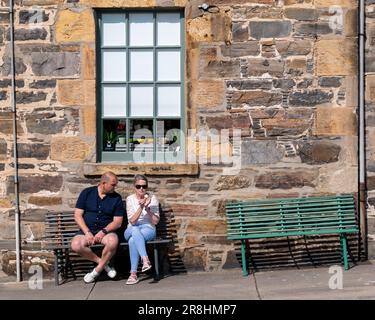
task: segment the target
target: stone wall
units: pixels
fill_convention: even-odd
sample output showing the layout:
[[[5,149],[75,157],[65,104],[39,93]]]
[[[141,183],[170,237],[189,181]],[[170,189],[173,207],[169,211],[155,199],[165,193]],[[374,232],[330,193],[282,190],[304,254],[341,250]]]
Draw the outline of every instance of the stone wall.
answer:
[[[261,0],[257,1],[225,0],[206,1],[212,6],[206,13],[197,7],[205,1],[170,0],[17,0],[15,13],[16,33],[17,110],[20,195],[23,249],[40,250],[44,231],[43,219],[46,211],[72,210],[80,190],[98,182],[98,173],[107,166],[96,164],[96,73],[94,8],[152,8],[175,7],[185,11],[186,65],[186,123],[188,129],[241,129],[241,170],[234,175],[224,174],[228,166],[209,162],[199,164],[198,170],[187,170],[187,166],[165,171],[162,165],[149,169],[139,164],[131,170],[149,173],[151,190],[157,192],[163,204],[173,208],[177,230],[178,248],[186,268],[194,270],[219,270],[233,261],[235,246],[226,240],[224,202],[233,199],[262,198],[357,192],[357,9],[355,0]],[[7,15],[0,13],[0,172],[0,245],[3,269],[9,272],[14,250],[14,188],[12,148],[12,115],[10,107],[10,92],[9,21]],[[113,164],[110,168],[121,176],[118,190],[125,198],[131,191],[132,177],[124,166]],[[197,152],[204,155],[206,150],[198,145]]]

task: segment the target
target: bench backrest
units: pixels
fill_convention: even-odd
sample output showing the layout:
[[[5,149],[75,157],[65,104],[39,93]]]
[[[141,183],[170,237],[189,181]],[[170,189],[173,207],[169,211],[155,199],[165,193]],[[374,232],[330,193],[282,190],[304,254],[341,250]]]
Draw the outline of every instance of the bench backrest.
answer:
[[[309,235],[340,233],[353,233],[358,232],[356,217],[355,203],[353,195],[339,195],[335,196],[328,196],[261,200],[234,202],[227,203],[226,208],[228,239],[236,240],[241,239],[249,239],[286,236]]]

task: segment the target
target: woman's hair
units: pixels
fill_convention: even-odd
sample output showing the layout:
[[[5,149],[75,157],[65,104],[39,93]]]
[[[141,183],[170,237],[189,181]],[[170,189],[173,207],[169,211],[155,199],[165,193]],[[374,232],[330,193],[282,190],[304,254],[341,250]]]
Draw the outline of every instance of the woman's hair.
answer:
[[[142,180],[146,181],[147,185],[148,183],[148,178],[147,180],[146,176],[140,174],[136,174],[134,177],[134,182],[133,180],[134,185],[135,185],[137,181]]]

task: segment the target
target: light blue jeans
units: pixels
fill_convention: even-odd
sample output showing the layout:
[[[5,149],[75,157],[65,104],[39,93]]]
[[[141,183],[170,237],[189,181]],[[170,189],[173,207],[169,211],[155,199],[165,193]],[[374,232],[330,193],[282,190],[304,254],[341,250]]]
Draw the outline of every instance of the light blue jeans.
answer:
[[[125,231],[124,234],[125,239],[128,241],[129,247],[131,266],[131,272],[137,272],[139,260],[139,257],[147,256],[146,247],[145,241],[154,239],[156,235],[156,229],[149,224],[141,224],[139,225],[129,225]]]

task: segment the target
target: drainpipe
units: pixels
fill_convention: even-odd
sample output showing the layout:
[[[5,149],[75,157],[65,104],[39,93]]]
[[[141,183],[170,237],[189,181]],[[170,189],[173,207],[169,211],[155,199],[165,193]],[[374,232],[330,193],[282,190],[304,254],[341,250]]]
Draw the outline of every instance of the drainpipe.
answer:
[[[11,104],[13,119],[13,132],[14,174],[15,205],[15,225],[16,247],[16,266],[17,282],[22,281],[21,266],[20,225],[19,195],[18,172],[18,165],[17,142],[17,118],[16,110],[15,77],[15,55],[14,32],[14,5],[13,0],[10,0],[9,6],[10,28],[10,45],[11,67]]]
[[[368,256],[367,231],[366,200],[366,175],[365,152],[365,0],[359,0],[359,96],[359,132],[358,136],[359,140],[359,216],[361,237],[363,242],[363,247],[366,261]]]

